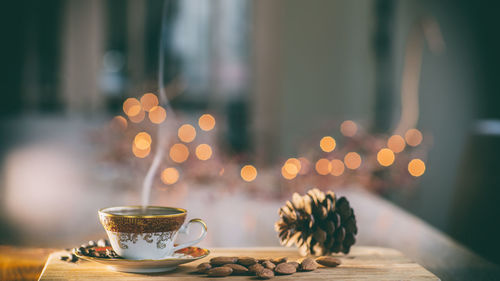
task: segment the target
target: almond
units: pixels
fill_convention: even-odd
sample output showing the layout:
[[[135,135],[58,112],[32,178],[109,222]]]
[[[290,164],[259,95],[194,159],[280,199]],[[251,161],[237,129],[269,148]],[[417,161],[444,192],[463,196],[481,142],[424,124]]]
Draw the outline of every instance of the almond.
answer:
[[[235,275],[240,275],[248,273],[248,269],[245,267],[241,265],[237,264],[226,264],[225,267],[229,267],[233,270],[232,274]]]
[[[274,277],[274,272],[272,270],[265,268],[257,273],[257,278],[262,279],[272,279],[270,278]]]
[[[277,265],[274,271],[279,274],[284,275],[288,275],[292,274],[296,272],[296,269],[294,265],[289,263],[281,263]]]
[[[281,257],[279,258],[274,258],[270,260],[273,263],[277,265],[281,263],[283,263],[287,262],[287,257]]]
[[[318,265],[314,259],[310,258],[306,258],[301,262],[300,266],[300,270],[303,271],[312,271],[316,269],[317,269]]]
[[[292,261],[287,263],[294,265],[294,266],[297,270],[299,266],[299,263],[295,261]]]
[[[248,266],[249,273],[256,274],[260,271],[261,271],[265,268],[260,264],[255,264],[253,265],[249,267]]]
[[[276,265],[270,261],[267,260],[263,262],[262,265],[266,268],[272,270],[276,267]]]
[[[207,272],[208,270],[212,268],[212,267],[209,262],[205,262],[200,264],[199,264],[196,269],[195,273],[198,273],[203,274]]]
[[[335,267],[341,264],[341,261],[338,259],[333,257],[327,256],[324,256],[316,258],[316,262],[321,265],[329,267]]]
[[[236,257],[215,257],[210,260],[210,264],[213,266],[223,266],[221,265],[236,263],[237,259]]]
[[[237,263],[242,265],[245,266],[249,266],[253,265],[257,263],[257,260],[255,258],[249,257],[239,257],[237,261]]]
[[[218,267],[210,269],[207,273],[209,277],[222,277],[229,276],[233,271],[233,269],[229,267],[223,266],[219,267]]]

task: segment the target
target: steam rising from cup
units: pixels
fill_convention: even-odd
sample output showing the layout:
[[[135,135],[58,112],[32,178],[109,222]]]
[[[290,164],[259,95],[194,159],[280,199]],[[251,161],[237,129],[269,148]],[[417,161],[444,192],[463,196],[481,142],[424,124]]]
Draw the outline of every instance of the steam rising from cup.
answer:
[[[157,148],[151,165],[144,179],[142,189],[142,205],[144,209],[149,204],[150,200],[151,190],[154,178],[161,162],[165,154],[165,143],[169,138],[166,124],[168,121],[159,123],[158,128],[158,134],[157,136],[158,140],[156,143]],[[158,78],[158,83],[159,103],[168,113],[171,118],[175,119],[175,115],[168,100],[165,89],[164,76],[164,55],[166,46],[167,28],[167,17],[168,1],[166,0],[163,6],[161,25],[160,34],[159,47]]]

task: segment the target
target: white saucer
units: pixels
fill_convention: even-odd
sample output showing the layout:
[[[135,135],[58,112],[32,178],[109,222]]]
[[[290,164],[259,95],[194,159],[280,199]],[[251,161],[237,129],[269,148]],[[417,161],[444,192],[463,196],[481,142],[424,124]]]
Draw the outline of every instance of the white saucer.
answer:
[[[105,265],[110,269],[114,271],[137,273],[153,273],[171,271],[177,268],[178,265],[191,262],[208,256],[210,252],[209,250],[197,247],[189,247],[176,251],[173,257],[157,260],[133,260],[121,258],[112,258],[92,257],[80,254],[74,251],[74,254],[81,259],[100,263]],[[106,249],[111,249],[111,247],[93,247],[97,252],[106,251]]]

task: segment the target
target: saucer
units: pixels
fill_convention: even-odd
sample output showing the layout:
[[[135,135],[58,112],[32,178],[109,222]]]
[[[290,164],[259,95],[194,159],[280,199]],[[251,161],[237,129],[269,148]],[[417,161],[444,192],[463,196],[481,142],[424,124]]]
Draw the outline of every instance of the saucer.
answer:
[[[153,273],[171,271],[177,268],[178,265],[187,263],[209,256],[210,250],[197,247],[188,247],[176,251],[172,257],[168,257],[163,259],[155,260],[143,259],[145,260],[137,260],[125,259],[120,257],[116,258],[94,257],[80,254],[74,250],[73,252],[78,258],[89,261],[97,262],[105,265],[110,269],[114,271],[137,273]],[[104,252],[108,249],[113,249],[109,246],[105,247],[92,247],[97,253]]]

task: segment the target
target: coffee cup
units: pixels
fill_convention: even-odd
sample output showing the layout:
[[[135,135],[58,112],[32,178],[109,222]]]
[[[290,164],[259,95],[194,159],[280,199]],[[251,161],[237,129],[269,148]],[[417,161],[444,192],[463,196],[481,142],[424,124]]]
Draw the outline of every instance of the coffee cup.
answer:
[[[175,251],[194,245],[203,240],[207,232],[207,225],[200,219],[191,219],[188,223],[184,225],[187,214],[185,209],[169,207],[153,206],[120,206],[100,209],[98,212],[100,221],[107,233],[111,245],[114,251],[120,256],[127,259],[140,260],[148,259],[155,260],[172,257]],[[174,245],[178,232],[187,230],[189,226],[194,224],[200,224],[202,227],[201,235],[196,239],[179,245]]]

